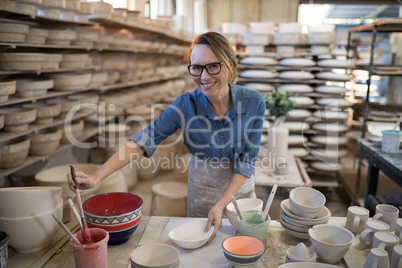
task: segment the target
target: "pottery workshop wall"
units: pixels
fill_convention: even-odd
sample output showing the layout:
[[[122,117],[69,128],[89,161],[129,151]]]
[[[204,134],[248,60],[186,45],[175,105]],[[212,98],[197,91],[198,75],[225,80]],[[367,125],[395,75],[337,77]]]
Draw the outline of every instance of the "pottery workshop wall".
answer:
[[[212,30],[220,30],[223,22],[237,22],[247,24],[253,21],[262,21],[285,22],[296,22],[297,20],[298,0],[219,0],[207,0],[207,27]]]

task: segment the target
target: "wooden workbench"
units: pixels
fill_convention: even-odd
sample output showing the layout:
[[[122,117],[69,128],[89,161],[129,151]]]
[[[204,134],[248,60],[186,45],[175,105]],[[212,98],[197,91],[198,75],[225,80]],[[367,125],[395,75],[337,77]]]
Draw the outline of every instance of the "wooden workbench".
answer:
[[[184,222],[194,220],[190,218],[158,217],[143,216],[137,229],[127,242],[120,245],[108,247],[108,268],[125,268],[129,267],[130,259],[130,253],[138,246],[156,243],[161,243],[161,238],[166,236],[168,231],[165,227],[174,220],[177,222]],[[66,268],[75,267],[75,263],[72,248],[68,242],[68,238],[61,229],[55,238],[51,246],[39,252],[30,254],[19,254],[10,248],[9,253],[9,267],[33,267]],[[307,240],[301,240],[293,237],[286,233],[277,221],[272,221],[269,226],[269,232],[267,249],[257,267],[257,268],[266,267],[273,268],[285,263],[286,250],[292,246],[296,246],[299,242],[304,242],[308,247],[312,244]],[[228,264],[224,257],[220,246],[222,238],[234,235],[235,229],[229,224],[227,220],[224,220],[224,225],[219,234],[208,247],[212,247],[220,263],[224,263],[224,266],[211,264],[209,256],[198,260],[198,267],[227,267]],[[362,267],[369,252],[369,249],[361,249],[358,240],[357,236],[345,257],[347,266],[342,262],[337,263],[340,267],[349,267],[358,268]],[[193,250],[184,250],[176,246],[180,250],[182,259],[187,258],[197,251],[206,250],[202,248]],[[328,223],[344,226],[346,219],[343,217],[332,217]],[[74,218],[68,225],[73,231],[78,229],[77,223]],[[174,245],[173,242],[165,240],[165,242]],[[180,261],[185,264],[185,259]]]

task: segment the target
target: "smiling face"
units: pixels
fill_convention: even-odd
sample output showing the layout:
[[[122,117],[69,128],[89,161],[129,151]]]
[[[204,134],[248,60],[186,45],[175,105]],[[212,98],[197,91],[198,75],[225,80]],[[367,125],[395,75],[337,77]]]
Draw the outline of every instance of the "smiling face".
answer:
[[[220,73],[215,75],[210,75],[204,68],[202,74],[197,77],[192,76],[193,80],[197,87],[206,97],[213,98],[217,97],[217,98],[225,96],[230,93],[229,92],[228,77],[229,73],[227,67],[223,64],[222,64]],[[191,53],[190,60],[192,65],[205,65],[211,63],[221,62],[217,56],[213,52],[209,45],[203,44],[196,44],[193,48]]]

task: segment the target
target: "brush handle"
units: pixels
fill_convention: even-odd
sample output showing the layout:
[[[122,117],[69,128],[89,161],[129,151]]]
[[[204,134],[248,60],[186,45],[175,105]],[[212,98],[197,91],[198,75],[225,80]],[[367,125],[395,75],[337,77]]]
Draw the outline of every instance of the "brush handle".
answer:
[[[262,215],[261,221],[265,220],[266,216],[267,216],[269,211],[278,186],[277,184],[274,184],[272,189],[268,200],[264,211]]]
[[[231,202],[232,201],[237,212],[239,216],[240,220],[243,220],[240,209],[239,208],[235,198],[234,197],[233,195],[231,198]]]
[[[64,229],[74,242],[74,243],[79,244],[81,244],[74,236],[64,223],[53,213],[52,216],[60,226]]]

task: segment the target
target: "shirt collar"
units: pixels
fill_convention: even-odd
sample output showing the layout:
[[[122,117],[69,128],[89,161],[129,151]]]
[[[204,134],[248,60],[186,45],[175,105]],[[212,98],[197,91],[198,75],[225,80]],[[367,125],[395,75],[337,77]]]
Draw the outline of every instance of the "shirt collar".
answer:
[[[229,116],[229,117],[233,119],[235,113],[236,114],[245,113],[245,105],[244,107],[242,92],[239,90],[240,86],[232,84],[229,84],[232,100],[231,105],[228,112]],[[201,116],[208,116],[211,118],[215,117],[215,116],[211,108],[208,103],[208,101],[205,95],[197,88],[193,93],[195,93],[193,95],[197,101],[195,101],[195,105],[197,110],[197,114]]]

